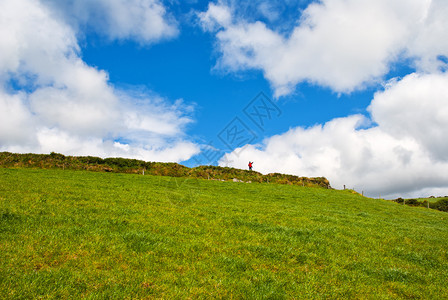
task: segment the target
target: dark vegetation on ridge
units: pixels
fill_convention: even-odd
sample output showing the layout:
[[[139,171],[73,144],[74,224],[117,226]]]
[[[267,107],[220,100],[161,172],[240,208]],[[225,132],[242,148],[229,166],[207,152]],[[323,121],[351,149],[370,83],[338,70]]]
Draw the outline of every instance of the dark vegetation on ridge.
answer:
[[[400,204],[417,207],[426,207],[442,211],[448,212],[448,197],[446,196],[444,197],[439,197],[435,198],[435,197],[416,199],[408,199],[398,198],[394,200],[393,201]]]
[[[323,177],[310,178],[276,173],[272,173],[265,175],[255,171],[243,170],[234,168],[214,166],[202,166],[191,168],[175,163],[147,162],[141,160],[121,158],[109,158],[103,159],[98,157],[86,156],[82,157],[70,156],[52,152],[51,154],[20,154],[5,152],[0,152],[0,166],[6,167],[37,168],[50,169],[57,168],[75,170],[84,170],[100,172],[128,173],[133,174],[143,173],[149,175],[198,178],[218,180],[236,180],[244,182],[262,182],[316,187],[331,188],[329,181]]]

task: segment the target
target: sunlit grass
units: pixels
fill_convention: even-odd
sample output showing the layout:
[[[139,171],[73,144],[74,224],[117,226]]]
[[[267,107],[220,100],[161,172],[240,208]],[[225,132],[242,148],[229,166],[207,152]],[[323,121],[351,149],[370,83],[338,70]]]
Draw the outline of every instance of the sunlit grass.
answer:
[[[408,207],[391,202],[366,198],[344,191],[271,184],[222,182],[194,179],[58,170],[0,169],[0,296],[7,298],[211,298],[392,298],[410,298],[447,299],[448,251],[448,214],[430,209]]]

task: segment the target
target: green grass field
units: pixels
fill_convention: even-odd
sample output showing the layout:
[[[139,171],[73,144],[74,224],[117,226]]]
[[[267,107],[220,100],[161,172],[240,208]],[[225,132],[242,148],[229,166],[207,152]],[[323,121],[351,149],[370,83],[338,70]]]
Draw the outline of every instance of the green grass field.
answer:
[[[447,199],[448,197],[438,197],[434,198],[419,198],[415,199],[418,200],[420,202],[429,201],[427,202],[433,203],[439,201],[443,199]]]
[[[448,213],[429,209],[410,207],[387,201],[371,199],[346,191],[273,184],[224,182],[208,180],[62,170],[0,169],[0,298],[10,299],[49,298],[92,298],[97,299],[150,298],[203,298],[268,299],[313,298],[337,299],[346,298],[380,299],[407,298],[448,299]]]

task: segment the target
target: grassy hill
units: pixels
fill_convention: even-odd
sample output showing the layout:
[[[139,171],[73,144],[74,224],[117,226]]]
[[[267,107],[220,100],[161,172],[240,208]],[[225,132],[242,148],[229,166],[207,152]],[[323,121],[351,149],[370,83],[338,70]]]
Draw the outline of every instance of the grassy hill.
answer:
[[[275,173],[264,175],[258,172],[225,167],[213,166],[201,166],[194,168],[189,168],[176,163],[145,162],[141,160],[120,158],[108,158],[104,159],[97,157],[87,156],[83,157],[67,156],[53,152],[49,155],[45,154],[21,154],[5,152],[0,152],[0,166],[7,167],[33,168],[83,170],[102,172],[106,172],[155,175],[178,177],[200,178],[207,179],[222,180],[226,181],[235,180],[247,182],[266,182],[284,184],[307,186],[317,186],[330,188],[330,183],[326,178],[322,177],[311,178]]]
[[[448,275],[448,214],[440,211],[400,205],[394,202],[370,199],[351,192],[314,187],[260,183],[225,182],[188,177],[146,176],[131,174],[91,172],[56,169],[0,168],[0,292],[1,298],[109,298],[113,299],[158,298],[219,298],[272,299],[297,298],[373,298],[378,299],[409,298],[448,299],[446,279]]]

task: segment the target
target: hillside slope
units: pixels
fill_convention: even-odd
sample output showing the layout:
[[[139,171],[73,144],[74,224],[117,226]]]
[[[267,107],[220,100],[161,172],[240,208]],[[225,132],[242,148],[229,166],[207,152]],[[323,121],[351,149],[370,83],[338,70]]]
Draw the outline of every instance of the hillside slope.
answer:
[[[448,291],[446,280],[448,273],[448,214],[439,211],[409,207],[390,202],[366,198],[350,192],[319,188],[261,183],[248,184],[197,179],[63,170],[13,169],[0,168],[0,294],[7,298],[148,298],[246,298],[250,299],[323,298],[404,298],[447,299]]]
[[[126,173],[133,173],[131,174],[144,173],[150,175],[154,175],[222,180],[237,180],[247,182],[265,182],[306,186],[318,186],[326,188],[330,188],[330,183],[326,178],[322,177],[311,178],[275,173],[264,175],[258,172],[225,167],[213,166],[201,166],[194,168],[189,168],[179,164],[175,163],[147,162],[140,160],[120,158],[108,158],[104,159],[97,157],[88,156],[82,157],[70,156],[66,156],[57,153],[45,154],[21,154],[5,152],[0,152],[0,166],[6,167],[35,168],[43,168],[47,169],[54,168],[103,172]]]

